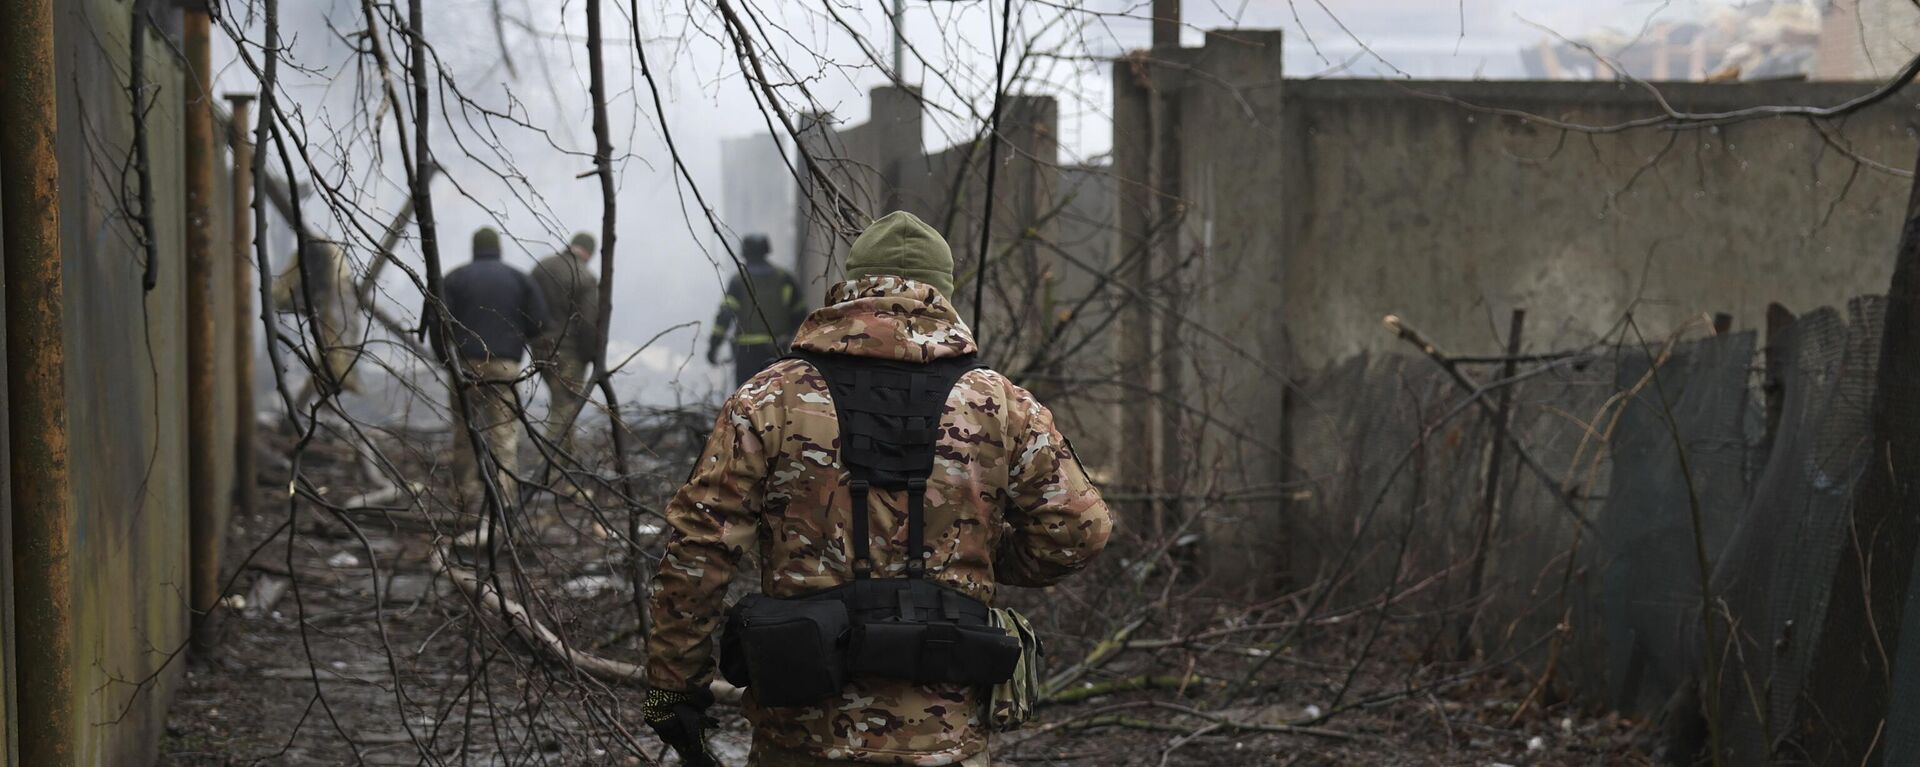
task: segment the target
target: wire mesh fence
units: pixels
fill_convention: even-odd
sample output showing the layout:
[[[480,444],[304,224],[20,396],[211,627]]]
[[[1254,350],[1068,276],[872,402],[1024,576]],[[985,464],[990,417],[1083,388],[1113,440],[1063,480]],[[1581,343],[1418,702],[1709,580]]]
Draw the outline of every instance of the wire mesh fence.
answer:
[[[1889,764],[1920,754],[1920,731],[1901,714],[1920,710],[1920,638],[1836,606],[1832,595],[1849,547],[1860,545],[1852,509],[1860,481],[1873,466],[1872,409],[1886,302],[1869,296],[1807,313],[1775,333],[1763,350],[1752,332],[1706,334],[1687,328],[1667,338],[1644,339],[1628,320],[1616,341],[1575,352],[1528,356],[1516,375],[1503,380],[1488,361],[1389,355],[1358,355],[1302,381],[1291,404],[1289,458],[1295,484],[1276,533],[1297,581],[1325,584],[1343,594],[1406,598],[1405,612],[1435,616],[1460,630],[1435,634],[1432,650],[1461,657],[1515,658],[1563,692],[1635,715],[1664,717],[1681,736],[1676,748],[1703,748],[1711,726],[1731,764],[1817,762],[1796,740],[1826,716],[1813,702],[1845,694],[1812,670],[1821,650],[1891,654],[1892,702],[1883,728]],[[1512,388],[1505,451],[1495,451],[1497,409],[1490,392]],[[1901,638],[1895,647],[1875,646],[1889,631]]]

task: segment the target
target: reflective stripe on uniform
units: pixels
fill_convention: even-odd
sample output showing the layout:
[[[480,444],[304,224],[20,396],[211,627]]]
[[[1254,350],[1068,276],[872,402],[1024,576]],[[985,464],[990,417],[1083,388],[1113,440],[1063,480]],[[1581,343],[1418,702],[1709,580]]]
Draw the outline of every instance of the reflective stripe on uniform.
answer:
[[[735,336],[733,340],[734,344],[746,346],[757,345],[770,345],[774,343],[774,338],[769,334],[740,334]]]

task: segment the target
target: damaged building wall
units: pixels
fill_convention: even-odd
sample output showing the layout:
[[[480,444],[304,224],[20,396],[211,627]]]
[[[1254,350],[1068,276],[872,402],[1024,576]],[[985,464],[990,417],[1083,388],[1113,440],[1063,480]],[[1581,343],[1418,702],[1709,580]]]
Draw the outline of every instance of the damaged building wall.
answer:
[[[1824,0],[1820,4],[1822,14],[1822,29],[1813,76],[1823,80],[1882,80],[1892,76],[1920,52],[1920,9],[1908,0]]]

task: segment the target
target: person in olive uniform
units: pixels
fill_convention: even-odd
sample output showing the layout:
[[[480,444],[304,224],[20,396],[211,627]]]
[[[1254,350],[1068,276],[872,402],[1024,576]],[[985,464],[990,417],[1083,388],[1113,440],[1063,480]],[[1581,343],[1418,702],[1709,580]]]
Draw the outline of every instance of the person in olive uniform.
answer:
[[[740,248],[745,267],[730,280],[713,325],[707,356],[708,363],[718,365],[718,349],[731,338],[736,386],[744,383],[783,354],[808,312],[800,287],[793,275],[769,262],[770,244],[764,235],[755,234],[744,237]]]
[[[561,450],[569,452],[573,449],[573,426],[586,400],[585,390],[587,371],[596,352],[599,282],[589,267],[597,245],[592,235],[582,232],[574,235],[568,247],[539,261],[531,273],[548,309],[548,321],[534,348],[542,378],[550,394],[544,437]]]

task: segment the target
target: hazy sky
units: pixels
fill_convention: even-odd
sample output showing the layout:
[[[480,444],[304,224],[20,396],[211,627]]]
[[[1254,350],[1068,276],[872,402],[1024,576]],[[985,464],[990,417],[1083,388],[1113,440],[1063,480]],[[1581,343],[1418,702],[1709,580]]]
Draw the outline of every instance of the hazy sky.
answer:
[[[665,103],[665,122],[696,184],[677,178],[647,84],[639,75],[629,3],[609,0],[606,16],[612,124],[619,164],[619,235],[614,336],[627,350],[681,322],[699,321],[699,328],[674,331],[640,363],[649,397],[674,396],[658,383],[673,378],[688,384],[687,396],[708,396],[722,378],[696,358],[731,263],[710,248],[716,240],[694,198],[695,188],[717,207],[720,139],[769,132],[765,116],[743,79],[710,0],[639,0],[639,27]],[[508,68],[492,22],[495,0],[426,0],[428,36],[443,68],[473,105],[465,108],[450,90],[437,93],[434,147],[448,175],[434,185],[448,266],[468,260],[467,235],[480,225],[498,226],[521,243],[507,257],[522,267],[557,248],[573,230],[599,228],[600,197],[589,170],[592,141],[581,0],[501,0]],[[1306,77],[1353,59],[1348,76],[1403,72],[1422,77],[1514,76],[1517,49],[1548,37],[1535,23],[1572,36],[1607,27],[1636,30],[1655,14],[1663,18],[1697,15],[1730,0],[1186,0],[1187,43],[1199,44],[1202,29],[1235,26],[1287,29],[1287,74]],[[373,211],[394,211],[405,198],[390,112],[373,122],[361,110],[378,84],[349,44],[363,25],[359,0],[282,2],[290,54],[303,68],[281,70],[329,183],[354,190],[355,203]],[[866,120],[866,89],[886,82],[890,25],[883,0],[733,0],[749,12],[783,102],[791,109],[824,109],[851,123]],[[1014,48],[1042,51],[1023,72],[1026,87],[1059,97],[1065,160],[1098,159],[1110,146],[1107,57],[1148,43],[1148,0],[1020,0]],[[908,0],[909,79],[920,84],[933,106],[925,139],[929,152],[971,133],[990,104],[1001,3],[996,0]],[[258,81],[218,32],[215,57],[220,90],[255,90]],[[396,274],[386,283],[395,312],[411,317],[420,299]],[[1357,37],[1393,65],[1359,57]],[[259,19],[236,19],[257,40]],[[479,108],[513,116],[511,120],[485,120]],[[318,227],[338,237],[343,226],[323,220]],[[310,198],[308,215],[321,216],[325,207]]]

